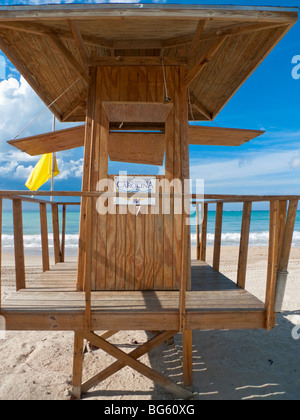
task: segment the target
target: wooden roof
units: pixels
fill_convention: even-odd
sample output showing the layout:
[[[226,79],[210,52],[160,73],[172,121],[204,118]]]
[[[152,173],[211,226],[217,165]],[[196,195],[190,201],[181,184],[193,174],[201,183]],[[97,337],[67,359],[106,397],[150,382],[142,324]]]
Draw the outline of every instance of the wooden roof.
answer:
[[[110,159],[114,161],[148,164],[162,166],[165,149],[165,140],[163,134],[147,133],[135,133],[128,132],[121,135],[117,133],[111,133],[108,147]],[[81,126],[72,128],[16,140],[8,141],[9,144],[26,153],[33,156],[67,150],[84,146],[85,125]],[[239,146],[263,134],[264,131],[201,126],[190,126],[188,131],[190,145],[229,146]]]
[[[161,65],[163,58],[165,65],[187,64],[186,82],[190,89],[191,108],[189,118],[197,120],[213,120],[234,94],[297,20],[298,9],[287,8],[228,6],[207,6],[132,4],[120,5],[103,4],[87,5],[0,6],[0,48],[16,67],[46,104],[50,104],[71,87],[52,107],[53,112],[60,121],[85,121],[89,66],[118,64],[127,65]]]

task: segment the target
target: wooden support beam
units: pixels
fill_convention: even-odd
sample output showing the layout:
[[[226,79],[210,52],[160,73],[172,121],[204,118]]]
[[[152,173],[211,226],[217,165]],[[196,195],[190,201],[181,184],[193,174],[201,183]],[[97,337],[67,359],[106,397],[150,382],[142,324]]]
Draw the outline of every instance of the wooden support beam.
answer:
[[[76,332],[75,331],[74,340],[74,346],[73,369],[73,378],[72,385],[73,383],[72,395],[71,399],[80,399],[81,397],[82,372],[83,364],[83,353],[84,341],[83,337],[80,333]]]
[[[79,51],[84,65],[86,69],[86,71],[88,70],[89,54],[88,50],[85,44],[81,33],[79,28],[78,23],[72,20],[68,19],[68,23],[70,27],[74,37],[74,39]]]
[[[216,217],[215,228],[215,237],[214,246],[213,263],[213,267],[215,270],[219,271],[220,265],[221,243],[222,228],[223,212],[223,203],[217,203]]]
[[[198,46],[201,40],[206,22],[205,20],[200,20],[197,27],[195,35],[189,50],[188,55],[188,61],[194,54],[194,53]]]
[[[22,201],[14,198],[13,203],[13,211],[14,233],[14,241],[15,261],[16,283],[16,290],[18,291],[26,288],[25,277],[25,263],[24,254],[23,231],[22,208]]]
[[[274,309],[275,305],[276,285],[277,280],[278,264],[278,254],[280,238],[279,237],[279,200],[270,202],[270,230],[269,245],[268,268],[267,276],[266,297],[265,301],[266,319],[266,329],[271,330],[275,326],[276,320],[276,314]]]
[[[178,332],[174,331],[164,331],[154,337],[144,344],[139,347],[128,354],[128,356],[136,360],[160,345],[161,344],[170,339]],[[128,365],[119,360],[114,363],[96,375],[91,378],[82,385],[82,393],[86,392],[90,389],[106,379],[119,371]],[[103,338],[103,336],[100,337]]]
[[[183,380],[184,386],[192,388],[193,384],[193,331],[191,330],[184,330],[182,334],[183,346]]]
[[[62,235],[60,251],[60,262],[64,262],[65,260],[65,246],[66,228],[66,205],[63,205],[62,208]]]
[[[223,45],[227,38],[227,36],[220,36],[222,37],[218,37],[206,53],[195,63],[191,66],[190,61],[192,60],[189,60],[188,65],[188,71],[186,79],[186,85],[189,86],[200,74],[206,66],[220,49]]]
[[[208,205],[209,204],[206,203],[202,204],[202,209],[203,213],[202,216],[201,231],[200,250],[200,260],[205,262],[206,260],[206,255],[207,239],[207,235],[208,215]]]
[[[252,206],[252,202],[245,202],[243,208],[243,215],[242,220],[241,235],[239,253],[238,272],[237,279],[237,283],[238,287],[245,289],[246,277],[247,264],[248,256],[249,236],[250,232],[250,226]]]
[[[85,332],[85,338],[91,342],[94,345],[98,347],[120,361],[148,378],[153,381],[156,382],[163,387],[180,398],[187,399],[191,398],[193,395],[191,392],[181,387],[170,380],[164,377],[160,374],[153,370],[149,367],[136,360],[129,355],[101,338],[95,334],[91,332]]]
[[[47,205],[44,203],[40,203],[40,215],[41,235],[42,257],[43,272],[50,270],[49,253],[48,235],[47,214]]]
[[[279,263],[279,271],[287,271],[291,248],[293,235],[295,224],[297,214],[298,204],[298,200],[290,200],[289,205],[288,212],[286,220],[284,235],[283,240],[282,250]]]
[[[58,205],[56,204],[52,204],[52,218],[53,234],[53,238],[54,254],[55,264],[59,263],[61,261],[60,256],[60,247],[59,228],[59,220]]]
[[[122,56],[117,57],[103,57],[89,60],[89,66],[93,67],[98,66],[162,66],[162,57],[136,56],[132,57]],[[164,62],[165,66],[180,66],[186,64],[186,57],[164,57]]]
[[[67,62],[71,67],[82,79],[85,83],[88,83],[88,78],[87,71],[84,70],[73,55],[61,40],[58,36],[50,34],[49,34],[45,36],[47,37],[47,38],[53,46],[59,53],[63,55],[63,56]]]

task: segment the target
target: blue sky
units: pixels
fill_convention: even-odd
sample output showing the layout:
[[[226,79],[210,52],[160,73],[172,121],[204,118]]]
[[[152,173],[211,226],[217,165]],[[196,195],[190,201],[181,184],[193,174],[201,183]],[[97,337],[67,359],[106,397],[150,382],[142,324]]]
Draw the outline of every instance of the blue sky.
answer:
[[[300,194],[300,70],[295,69],[296,63],[300,62],[300,22],[294,27],[236,94],[215,120],[216,124],[226,127],[256,129],[265,129],[267,134],[247,144],[237,148],[190,146],[191,178],[205,178],[205,189],[207,193],[250,194]],[[29,157],[7,145],[6,141],[15,137],[45,106],[0,51],[0,189],[25,189],[25,181],[38,159]],[[61,175],[55,179],[55,190],[81,190],[83,148],[77,150],[58,153],[58,162]],[[254,6],[300,6],[300,0],[248,1],[207,1],[203,4],[232,4]],[[24,132],[22,136],[26,136],[51,131],[52,123],[52,114],[46,111],[38,121]],[[0,5],[13,5],[50,4],[59,2],[33,0],[29,1],[23,0],[16,1],[0,0]],[[127,165],[128,172],[141,173],[141,168],[134,165]],[[62,1],[59,3],[100,3],[92,0],[82,1]],[[120,169],[117,164],[110,163],[110,172],[116,172]],[[161,3],[176,3],[195,4],[197,1],[185,2],[173,0]],[[155,173],[157,168],[143,168],[143,172]],[[71,126],[57,124],[58,129]],[[47,183],[42,189],[50,189]],[[294,75],[299,77],[293,78],[292,73],[294,68]]]

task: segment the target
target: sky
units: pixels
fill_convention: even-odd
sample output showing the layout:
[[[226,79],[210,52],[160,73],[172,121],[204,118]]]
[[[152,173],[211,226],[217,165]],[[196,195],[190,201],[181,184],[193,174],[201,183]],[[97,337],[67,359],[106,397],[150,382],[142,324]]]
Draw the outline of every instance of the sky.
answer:
[[[294,27],[239,90],[214,121],[218,126],[225,127],[266,130],[265,134],[249,143],[236,148],[196,146],[190,146],[190,163],[191,179],[205,179],[205,193],[234,194],[300,194],[300,22]],[[12,139],[22,130],[44,109],[45,105],[0,50],[0,189],[26,189],[25,185],[26,180],[39,158],[28,156],[8,145],[6,141]],[[61,174],[55,178],[55,190],[81,190],[83,155],[83,148],[57,153],[58,163]],[[300,6],[300,0],[248,1],[241,0],[213,1],[204,0],[202,4],[231,4],[253,6]],[[52,131],[52,115],[48,110],[32,125],[22,133],[21,137]],[[68,4],[73,3],[101,3],[91,0],[72,1],[30,0],[0,0],[0,5]],[[123,165],[121,169],[135,174],[144,173],[155,174],[160,173],[161,169],[134,165]],[[156,0],[143,3],[164,3],[199,4],[195,0],[186,2],[173,0],[162,1]],[[110,173],[117,173],[120,165],[110,162]],[[68,128],[73,124],[57,124],[57,129]],[[41,188],[47,190],[51,187],[49,182]],[[113,0],[102,3],[117,3]]]

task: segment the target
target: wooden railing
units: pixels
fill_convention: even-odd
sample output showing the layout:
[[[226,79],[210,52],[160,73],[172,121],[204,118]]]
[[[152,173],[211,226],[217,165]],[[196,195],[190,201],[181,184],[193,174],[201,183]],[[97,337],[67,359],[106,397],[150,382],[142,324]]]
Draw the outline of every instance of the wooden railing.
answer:
[[[265,303],[267,329],[271,329],[275,323],[276,315],[274,309],[276,292],[277,274],[287,270],[298,204],[300,196],[244,196],[206,195],[199,202],[197,195],[184,196],[184,200],[189,200],[196,206],[198,220],[200,215],[200,206],[202,206],[202,223],[197,226],[197,259],[206,261],[208,225],[208,213],[209,205],[216,204],[216,213],[213,258],[213,269],[220,270],[222,235],[222,229],[224,204],[231,203],[243,203],[243,208],[237,277],[237,285],[241,288],[246,288],[246,279],[252,206],[253,202],[268,202],[270,210],[268,264]],[[85,197],[90,201],[99,196],[101,192],[56,192],[2,191],[0,195],[0,249],[1,247],[3,199],[12,200],[13,207],[14,240],[16,275],[16,288],[19,290],[26,287],[23,231],[23,225],[22,202],[38,203],[40,212],[42,260],[43,271],[50,268],[47,217],[47,206],[51,206],[53,231],[54,259],[55,263],[64,262],[65,250],[66,216],[68,206],[80,205],[80,202],[53,202],[30,197],[30,196]],[[62,208],[62,239],[60,242],[59,219],[59,207]],[[88,288],[86,288],[86,295],[87,309],[90,297]],[[182,306],[184,313],[184,299],[185,293],[182,286]],[[86,251],[88,264],[91,253]],[[182,267],[184,267],[184,252],[182,252]],[[0,293],[1,291],[1,276],[0,278]],[[0,265],[1,263],[1,251],[0,253]],[[184,273],[180,274],[185,277]]]
[[[23,203],[27,202],[39,205],[41,242],[42,260],[42,268],[44,272],[50,269],[49,237],[48,232],[47,207],[51,207],[52,219],[53,242],[54,260],[55,263],[64,262],[65,260],[66,215],[68,206],[80,205],[80,202],[54,202],[28,197],[26,193],[22,192],[26,196],[22,196],[15,192],[11,191],[0,192],[0,266],[1,268],[2,250],[2,234],[3,212],[3,201],[8,200],[12,201],[13,221],[14,251],[15,263],[16,285],[16,291],[26,288],[24,240],[23,227]],[[60,234],[59,221],[59,213],[60,207],[62,212],[62,228]],[[1,277],[0,279],[0,292],[1,290]],[[1,304],[1,294],[0,296],[0,306]]]
[[[206,195],[205,200],[200,203],[196,201],[196,196],[193,196],[193,203],[196,207],[196,214],[198,219],[197,228],[197,260],[206,261],[207,240],[208,228],[208,213],[209,205],[216,205],[215,228],[213,258],[213,268],[219,271],[220,267],[221,247],[222,228],[224,204],[229,203],[243,203],[243,209],[239,250],[239,255],[237,271],[237,283],[238,287],[245,289],[246,285],[247,266],[249,245],[250,227],[253,202],[268,202],[270,211],[269,226],[269,238],[268,261],[265,303],[266,315],[266,325],[268,330],[274,327],[276,317],[274,307],[275,303],[277,278],[278,272],[287,272],[298,205],[299,196],[236,196],[214,195]],[[200,213],[202,220],[200,223]]]

